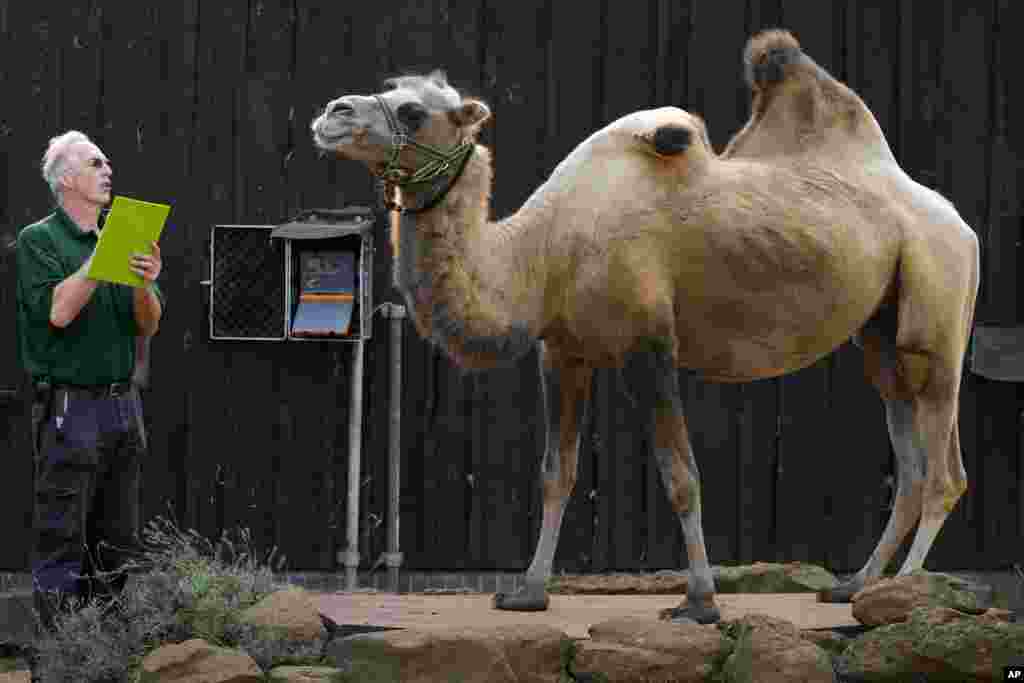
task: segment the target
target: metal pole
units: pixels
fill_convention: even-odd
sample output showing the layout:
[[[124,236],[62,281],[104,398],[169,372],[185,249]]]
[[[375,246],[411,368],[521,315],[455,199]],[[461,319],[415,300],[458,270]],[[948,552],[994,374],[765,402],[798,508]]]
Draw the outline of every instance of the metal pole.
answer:
[[[403,555],[399,550],[400,474],[401,414],[402,327],[406,312],[403,306],[391,304],[385,308],[391,321],[390,330],[391,349],[390,388],[389,475],[389,504],[387,520],[387,551],[384,558],[388,573],[386,589],[390,592],[398,592],[400,568],[403,562]]]
[[[350,410],[348,493],[348,506],[347,533],[348,547],[341,558],[346,569],[346,590],[353,591],[357,589],[358,579],[357,573],[360,559],[358,548],[360,477],[363,379],[363,361],[364,339],[355,342],[352,376]]]

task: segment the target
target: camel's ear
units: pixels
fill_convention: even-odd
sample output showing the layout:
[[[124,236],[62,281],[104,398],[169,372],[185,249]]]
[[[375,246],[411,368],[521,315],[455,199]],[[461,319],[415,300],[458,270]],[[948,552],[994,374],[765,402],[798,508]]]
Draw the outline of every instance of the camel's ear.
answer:
[[[448,81],[446,73],[442,69],[438,68],[431,72],[428,76],[429,79],[433,81],[439,86],[443,88],[448,85]]]
[[[487,105],[482,101],[473,99],[468,99],[460,106],[450,111],[451,120],[458,126],[462,128],[478,126],[490,118],[491,112]]]

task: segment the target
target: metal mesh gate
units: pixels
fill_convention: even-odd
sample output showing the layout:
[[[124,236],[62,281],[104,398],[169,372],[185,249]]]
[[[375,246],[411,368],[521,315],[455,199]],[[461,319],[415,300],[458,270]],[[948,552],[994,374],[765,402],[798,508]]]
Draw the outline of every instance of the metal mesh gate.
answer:
[[[285,257],[283,245],[269,240],[271,230],[276,226],[256,226],[216,225],[211,232],[211,264],[210,335],[212,339],[279,340],[285,338]]]

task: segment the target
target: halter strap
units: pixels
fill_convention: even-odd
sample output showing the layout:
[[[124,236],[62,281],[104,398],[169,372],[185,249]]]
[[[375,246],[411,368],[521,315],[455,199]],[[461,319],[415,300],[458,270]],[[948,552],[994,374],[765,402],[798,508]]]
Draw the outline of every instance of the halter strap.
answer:
[[[383,186],[385,208],[410,213],[423,211],[433,207],[445,196],[460,176],[475,147],[471,140],[462,140],[447,152],[419,142],[406,133],[395,115],[381,96],[373,95],[383,111],[392,136],[391,141],[392,153],[390,159],[383,169],[377,174]],[[451,177],[447,184],[423,206],[413,209],[402,207],[393,200],[393,188],[422,185],[436,180],[450,173]],[[400,166],[398,161],[401,151],[406,147],[412,147],[431,159],[411,171]]]
[[[447,173],[454,167],[465,161],[474,146],[470,140],[463,140],[447,152],[419,142],[405,133],[399,121],[381,96],[374,95],[384,114],[392,135],[391,143],[392,151],[391,158],[379,175],[384,182],[401,187],[429,182]],[[400,153],[406,147],[412,147],[431,159],[411,172],[399,165],[398,160]]]

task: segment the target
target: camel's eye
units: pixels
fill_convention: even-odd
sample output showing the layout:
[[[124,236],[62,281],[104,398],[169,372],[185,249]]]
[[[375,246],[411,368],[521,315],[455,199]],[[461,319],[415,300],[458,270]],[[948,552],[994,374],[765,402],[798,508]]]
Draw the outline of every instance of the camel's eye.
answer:
[[[426,108],[419,104],[414,102],[408,102],[399,106],[396,112],[399,119],[407,126],[410,131],[415,131],[421,126],[428,116],[428,112]]]

